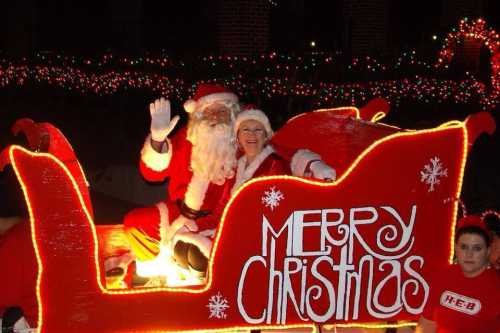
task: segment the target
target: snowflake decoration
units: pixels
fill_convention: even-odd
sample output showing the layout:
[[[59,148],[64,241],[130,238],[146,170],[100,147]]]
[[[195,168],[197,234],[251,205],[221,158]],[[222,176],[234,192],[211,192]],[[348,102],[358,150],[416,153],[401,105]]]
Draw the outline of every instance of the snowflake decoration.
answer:
[[[282,192],[278,190],[277,191],[274,186],[270,188],[270,190],[264,192],[264,196],[262,198],[262,203],[264,203],[266,207],[268,207],[272,210],[277,207],[282,199],[284,199],[284,196]]]
[[[226,298],[225,299],[219,291],[216,295],[211,296],[209,300],[209,304],[206,306],[209,308],[210,314],[209,318],[225,319],[227,317],[226,310],[228,308],[229,308],[228,302]]]
[[[430,158],[430,164],[425,165],[422,171],[420,171],[421,178],[420,181],[426,184],[430,185],[428,192],[434,191],[434,186],[440,184],[440,177],[447,177],[447,169],[443,169],[443,165],[438,157]]]

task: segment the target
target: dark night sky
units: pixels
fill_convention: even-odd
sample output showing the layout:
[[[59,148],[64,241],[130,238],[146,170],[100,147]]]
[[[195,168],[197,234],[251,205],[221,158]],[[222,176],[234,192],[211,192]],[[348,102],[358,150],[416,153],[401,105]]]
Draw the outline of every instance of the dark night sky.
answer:
[[[108,0],[102,1],[90,0],[84,1],[29,0],[3,3],[9,18],[1,24],[0,48],[5,48],[5,38],[20,39],[15,35],[24,36],[27,30],[33,31],[33,40],[34,50],[60,50],[75,53],[85,53],[102,52],[108,49],[130,53],[141,52],[145,50],[157,51],[162,49],[181,55],[194,52],[204,53],[217,51],[215,7],[218,1],[202,1],[198,0],[174,1]],[[344,20],[342,8],[344,1],[337,0],[325,1],[313,1],[281,0],[271,9],[271,49],[281,51],[299,50],[307,46],[310,40],[316,40],[320,49],[327,50],[342,50],[342,36]],[[389,31],[388,42],[392,49],[417,47],[430,42],[430,35],[448,32],[452,26],[443,26],[441,18],[447,9],[442,6],[443,1],[430,0],[412,1],[387,0],[387,11]],[[498,27],[499,17],[499,0],[483,1],[483,11],[490,26]]]

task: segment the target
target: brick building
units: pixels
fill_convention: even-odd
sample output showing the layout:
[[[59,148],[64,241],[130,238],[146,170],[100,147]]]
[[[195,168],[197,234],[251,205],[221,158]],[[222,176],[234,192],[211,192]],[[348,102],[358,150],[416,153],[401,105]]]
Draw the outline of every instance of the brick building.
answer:
[[[218,39],[219,49],[222,54],[241,56],[256,54],[266,51],[269,47],[270,35],[270,26],[269,22],[270,16],[270,8],[271,4],[266,0],[219,0],[217,14]]]
[[[345,49],[350,50],[353,55],[360,55],[370,53],[380,54],[386,52],[388,48],[388,35],[389,31],[388,24],[388,10],[389,0],[344,0],[343,14],[345,22],[344,33],[345,38],[344,45]]]

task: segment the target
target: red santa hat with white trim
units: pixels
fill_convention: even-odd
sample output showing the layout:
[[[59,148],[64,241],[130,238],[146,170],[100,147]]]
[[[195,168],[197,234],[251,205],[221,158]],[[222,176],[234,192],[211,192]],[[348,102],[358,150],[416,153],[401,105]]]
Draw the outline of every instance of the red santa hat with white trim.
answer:
[[[199,84],[193,97],[185,102],[183,106],[186,111],[191,114],[202,110],[206,106],[216,102],[221,102],[238,103],[238,99],[237,95],[225,87],[215,84],[203,83]]]
[[[247,120],[254,120],[259,122],[263,125],[265,130],[267,134],[267,138],[271,138],[273,135],[273,131],[271,127],[269,119],[263,111],[259,110],[256,106],[252,105],[245,105],[242,110],[237,116],[235,120],[234,130],[236,136],[238,131],[241,124],[242,123]]]

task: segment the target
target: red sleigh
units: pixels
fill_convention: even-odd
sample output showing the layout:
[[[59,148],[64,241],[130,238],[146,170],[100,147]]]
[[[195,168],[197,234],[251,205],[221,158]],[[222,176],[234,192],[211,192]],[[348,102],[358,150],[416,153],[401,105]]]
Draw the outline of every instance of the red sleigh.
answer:
[[[24,119],[15,123],[14,130],[26,133],[32,150],[16,146],[6,147],[0,156],[0,168],[11,163],[23,190],[29,211],[32,236],[38,263],[37,297],[39,306],[38,327],[41,332],[128,332],[222,330],[298,327],[314,327],[318,324],[360,325],[365,322],[407,320],[416,320],[427,298],[429,278],[438,267],[448,264],[453,255],[453,232],[457,209],[455,198],[459,196],[468,148],[481,132],[494,132],[496,126],[488,113],[477,113],[464,122],[454,121],[429,130],[410,131],[372,122],[377,113],[366,114],[354,108],[342,108],[304,114],[289,121],[276,135],[276,141],[285,145],[313,149],[337,169],[338,179],[334,184],[283,176],[255,179],[247,183],[232,197],[225,210],[212,251],[206,286],[113,290],[104,288],[101,263],[102,255],[84,173],[70,145],[58,129],[47,123],[37,123]]]

